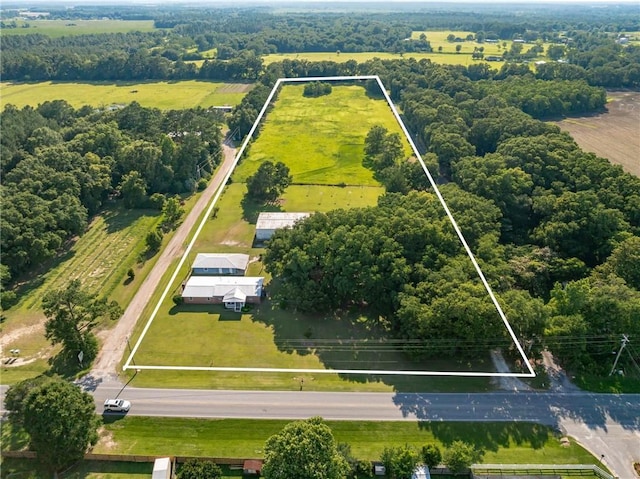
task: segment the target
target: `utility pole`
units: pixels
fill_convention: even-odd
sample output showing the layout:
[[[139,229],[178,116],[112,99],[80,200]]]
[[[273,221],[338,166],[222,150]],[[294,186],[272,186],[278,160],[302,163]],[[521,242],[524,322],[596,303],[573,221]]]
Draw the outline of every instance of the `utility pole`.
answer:
[[[621,346],[618,352],[611,370],[609,374],[609,376],[611,376],[615,370],[618,361],[621,354],[629,340],[627,336],[627,335],[622,334]]]

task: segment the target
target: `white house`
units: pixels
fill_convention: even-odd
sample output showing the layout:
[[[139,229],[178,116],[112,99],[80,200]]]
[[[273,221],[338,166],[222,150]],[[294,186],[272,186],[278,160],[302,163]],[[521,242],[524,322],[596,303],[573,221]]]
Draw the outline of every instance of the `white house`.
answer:
[[[244,275],[249,263],[249,256],[245,254],[233,254],[211,253],[198,253],[192,265],[192,275],[203,275],[208,276],[231,275],[240,276]]]
[[[263,212],[259,214],[256,225],[256,241],[264,241],[270,239],[277,229],[292,227],[297,222],[310,216],[310,213],[302,212]]]
[[[223,304],[227,308],[239,312],[246,303],[259,303],[262,298],[264,277],[228,276],[191,276],[185,284],[181,295],[186,304]]]

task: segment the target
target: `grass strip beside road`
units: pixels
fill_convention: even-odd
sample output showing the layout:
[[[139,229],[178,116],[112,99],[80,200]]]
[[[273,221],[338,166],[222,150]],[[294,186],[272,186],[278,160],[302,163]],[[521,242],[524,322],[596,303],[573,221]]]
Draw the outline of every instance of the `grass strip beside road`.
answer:
[[[437,444],[442,450],[457,439],[466,441],[485,451],[483,461],[488,463],[543,464],[592,464],[597,462],[593,456],[580,446],[572,442],[569,447],[562,446],[558,434],[550,427],[527,423],[410,422],[327,421],[333,432],[336,441],[349,443],[355,456],[365,460],[378,460],[385,447],[409,444],[420,448],[426,444]],[[105,425],[100,441],[93,452],[102,453],[177,455],[221,457],[263,457],[264,444],[268,437],[278,432],[290,421],[282,420],[223,419],[219,420],[137,417],[132,416]]]

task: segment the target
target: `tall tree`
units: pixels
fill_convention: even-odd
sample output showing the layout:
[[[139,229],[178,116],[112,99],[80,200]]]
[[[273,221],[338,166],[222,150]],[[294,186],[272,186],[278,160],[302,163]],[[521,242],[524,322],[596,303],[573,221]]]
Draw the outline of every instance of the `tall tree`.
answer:
[[[116,320],[121,314],[121,309],[115,301],[108,303],[106,298],[99,298],[95,295],[82,288],[81,282],[75,278],[66,287],[46,293],[43,299],[43,309],[46,317],[45,330],[46,337],[54,344],[62,344],[64,354],[69,358],[76,356],[82,351],[82,363],[89,364],[96,356],[98,349],[97,341],[92,331],[102,317],[109,317]]]
[[[464,471],[472,465],[480,460],[482,456],[482,452],[478,450],[472,445],[460,440],[456,440],[443,452],[443,461],[452,472],[456,474]]]
[[[30,390],[23,401],[23,422],[25,431],[29,434],[31,447],[37,454],[40,461],[53,472],[58,471],[81,459],[89,446],[94,445],[98,440],[97,429],[100,423],[95,413],[95,403],[92,396],[82,391],[78,386],[61,379],[50,379]]]
[[[388,476],[394,479],[411,479],[413,473],[420,460],[418,452],[411,446],[405,445],[405,446],[386,448],[383,451],[381,459],[386,469],[386,472]]]
[[[273,201],[281,195],[292,180],[288,167],[282,162],[273,163],[270,161],[266,161],[261,164],[256,173],[247,179],[247,185],[248,195],[255,200],[264,201]]]
[[[189,459],[178,468],[177,479],[220,479],[222,476],[222,471],[218,465],[209,461],[197,459]]]
[[[339,452],[330,428],[323,421],[321,417],[314,417],[307,420],[292,422],[285,426],[281,432],[270,437],[267,441],[265,447],[265,460],[262,472],[266,479],[341,479],[349,470],[347,462]]]

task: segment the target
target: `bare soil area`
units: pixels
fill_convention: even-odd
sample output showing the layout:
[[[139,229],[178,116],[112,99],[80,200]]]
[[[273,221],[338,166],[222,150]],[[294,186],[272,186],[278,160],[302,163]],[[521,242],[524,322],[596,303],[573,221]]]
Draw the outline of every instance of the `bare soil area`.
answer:
[[[562,130],[569,132],[584,151],[592,152],[601,157],[606,158],[612,163],[621,165],[625,171],[640,177],[640,92],[608,92],[607,112],[601,114],[589,116],[568,118],[557,123]]]

